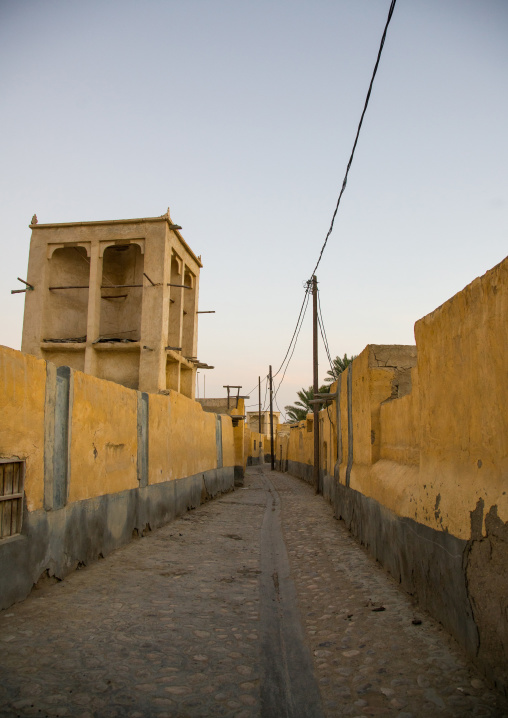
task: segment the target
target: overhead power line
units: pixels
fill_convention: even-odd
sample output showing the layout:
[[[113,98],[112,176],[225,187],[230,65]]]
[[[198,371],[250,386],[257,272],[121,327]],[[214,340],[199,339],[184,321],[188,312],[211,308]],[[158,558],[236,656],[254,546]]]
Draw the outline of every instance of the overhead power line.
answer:
[[[247,396],[250,396],[251,393],[254,392],[255,389],[258,388],[258,383],[257,381],[255,385],[247,394]],[[266,375],[261,382],[261,385],[266,381],[268,377]],[[250,406],[252,406],[251,404]],[[256,405],[257,407],[257,404]]]
[[[276,399],[276,397],[274,394],[274,400],[276,405],[278,409],[280,414],[281,414],[283,419],[283,423],[285,423],[286,419],[286,414],[280,408]]]
[[[280,372],[291,350],[292,345],[296,335],[299,330],[298,328],[302,317],[302,312],[304,312],[304,307],[308,298],[310,290],[310,284],[306,283],[305,293],[304,298],[302,303],[294,332],[289,345],[288,349],[280,366],[278,370],[273,375],[272,379],[276,377]]]
[[[291,353],[288,359],[282,376],[276,389],[274,393],[275,398],[276,398],[284,379],[288,368],[295,350],[300,332],[302,327],[306,312],[310,296],[310,290],[308,285],[302,309],[299,318],[299,326],[298,323],[293,336],[294,341]]]
[[[318,322],[323,342],[332,372],[333,374],[333,361],[332,359],[328,341],[324,324],[320,299],[320,293],[318,289]]]
[[[312,273],[314,276],[320,263],[330,235],[331,235],[341,199],[346,187],[349,172],[354,156],[364,118],[369,102],[374,80],[376,75],[385,41],[388,28],[397,0],[391,0],[388,16],[381,40],[377,57],[356,135],[353,147],[347,167],[342,186],[325,240],[323,244],[315,267]],[[306,290],[292,337],[285,355],[278,369],[273,375],[272,380],[279,374],[285,365],[282,377],[274,393],[275,400],[284,379],[290,362],[294,353],[299,334],[301,330],[310,294],[311,280],[306,283]],[[332,369],[333,365],[321,311],[320,305],[318,320],[326,353]],[[266,406],[267,385],[266,384],[263,405],[263,411]]]
[[[305,292],[295,328],[288,347],[282,362],[278,370],[273,374],[272,379],[278,375],[286,363],[286,365],[282,377],[274,394],[275,399],[284,378],[288,367],[295,350],[298,338],[303,322],[310,293],[309,285],[306,281],[305,288]],[[265,377],[261,383],[267,382],[265,388],[265,394],[263,402],[263,411],[265,410],[267,405],[268,377]],[[248,393],[250,395],[258,385],[256,384],[254,388]]]
[[[319,265],[329,238],[332,232],[335,219],[337,214],[341,199],[347,184],[348,175],[353,159],[364,118],[370,98],[371,93],[381,56],[389,24],[391,20],[395,6],[397,0],[391,0],[388,16],[381,40],[376,62],[371,79],[363,110],[357,131],[353,147],[347,167],[342,186],[336,205],[332,218],[331,223],[321,250],[315,267],[312,273],[314,275]]]

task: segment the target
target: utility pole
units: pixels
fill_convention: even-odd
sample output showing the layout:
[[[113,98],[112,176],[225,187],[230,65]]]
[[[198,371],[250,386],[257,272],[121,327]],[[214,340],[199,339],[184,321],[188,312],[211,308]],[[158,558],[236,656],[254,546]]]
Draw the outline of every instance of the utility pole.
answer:
[[[316,275],[313,275],[312,280],[313,310],[313,390],[315,397],[319,391],[318,368],[318,325],[317,302],[317,280]],[[319,483],[320,461],[319,450],[320,446],[319,431],[319,415],[320,403],[313,403],[313,420],[314,442],[314,470],[313,474],[315,493],[319,494]]]
[[[261,436],[261,386],[260,377],[258,377],[258,403],[259,407],[258,424],[258,431]]]
[[[269,374],[270,396],[270,430],[271,452],[271,468],[272,472],[275,468],[274,449],[273,421],[273,394],[272,371],[272,367],[270,364],[269,369]]]

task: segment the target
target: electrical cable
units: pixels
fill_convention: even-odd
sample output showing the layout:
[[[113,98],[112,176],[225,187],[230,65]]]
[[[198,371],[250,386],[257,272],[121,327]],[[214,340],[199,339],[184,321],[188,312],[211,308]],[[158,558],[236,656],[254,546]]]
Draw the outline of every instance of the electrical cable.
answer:
[[[318,323],[320,327],[322,337],[326,353],[329,361],[332,374],[334,373],[333,361],[332,359],[328,341],[326,333],[320,300],[320,295],[319,290],[317,295],[318,303]]]
[[[324,334],[323,338],[327,355],[331,363],[331,355],[329,345],[325,328],[324,321],[321,304],[320,299],[320,293],[318,289],[317,300],[318,298],[318,309],[322,327],[323,333]]]
[[[305,313],[306,309],[306,302],[308,303],[310,288],[309,282],[305,282],[305,291],[304,298],[302,303],[293,335],[283,360],[279,368],[275,374],[272,374],[272,381],[280,372],[293,346],[293,351],[289,359],[290,362],[294,349],[293,343],[295,339],[295,335],[299,334]],[[263,402],[263,412],[266,408],[266,397],[268,386],[268,381],[265,390],[265,396]],[[258,385],[256,384],[251,391],[248,392],[248,396],[253,392]],[[263,379],[262,383],[268,380],[268,376]],[[283,379],[287,369],[287,365],[284,372]],[[282,382],[282,378],[279,386]],[[304,313],[302,317],[302,312]]]
[[[293,341],[297,332],[299,323],[302,316],[302,312],[305,304],[310,292],[310,286],[309,282],[306,282],[305,293],[296,325],[295,329],[285,356],[278,370],[272,376],[272,380],[279,374],[290,352]]]
[[[280,414],[282,415],[284,419],[283,423],[285,423],[286,419],[286,413],[281,410],[279,406],[275,396],[274,395],[274,400],[276,405],[278,409]]]
[[[246,394],[249,395],[257,388],[258,388],[258,383],[256,383],[254,387]],[[261,381],[261,385],[266,381],[268,377],[266,377]]]
[[[360,121],[358,127],[353,147],[347,167],[340,192],[332,218],[331,223],[324,242],[319,255],[318,260],[312,274],[314,276],[320,263],[326,246],[333,229],[335,218],[337,214],[341,199],[347,184],[348,174],[351,167],[359,136],[370,98],[371,93],[381,56],[388,28],[390,22],[395,8],[396,0],[391,0],[390,8],[381,41],[375,65],[371,79]]]
[[[323,319],[322,314],[321,308],[319,302],[319,294],[318,297],[318,314],[317,318],[318,320],[318,324],[326,354],[331,365],[331,356],[330,352]]]
[[[282,376],[275,392],[275,398],[278,393],[286,374],[288,368],[295,350],[300,332],[303,325],[303,321],[306,313],[310,296],[310,292],[308,290],[306,293],[306,298],[307,300],[304,307],[302,305],[303,312],[303,316],[300,312],[301,319],[299,327],[297,327],[298,333],[297,331],[296,337],[291,354],[287,362]]]
[[[274,401],[276,398],[277,394],[284,379],[286,372],[295,350],[297,341],[302,327],[307,308],[310,295],[309,286],[306,282],[306,289],[303,303],[302,304],[295,329],[289,346],[283,361],[275,375],[272,375],[272,381],[280,372],[286,362],[286,366],[283,375],[274,394]],[[267,404],[268,381],[265,388],[265,394],[263,402],[263,411],[266,410]],[[269,378],[266,376],[263,382]],[[288,355],[291,350],[291,353],[288,359]]]
[[[324,345],[325,345],[325,349],[330,366],[332,366],[331,359],[330,355],[325,343],[324,329],[322,325],[322,321],[318,314],[318,324],[322,340]]]

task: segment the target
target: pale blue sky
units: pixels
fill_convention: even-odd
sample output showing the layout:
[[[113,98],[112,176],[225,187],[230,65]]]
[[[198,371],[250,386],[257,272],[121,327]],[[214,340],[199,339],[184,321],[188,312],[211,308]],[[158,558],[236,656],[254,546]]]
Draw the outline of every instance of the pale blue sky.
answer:
[[[9,295],[26,273],[31,215],[36,212],[40,222],[78,221],[162,215],[168,205],[186,240],[202,260],[200,308],[218,312],[200,318],[199,357],[217,368],[207,374],[207,396],[223,394],[222,384],[242,384],[249,391],[271,363],[277,368],[286,352],[303,296],[303,284],[312,272],[331,218],[353,142],[389,6],[389,0],[253,1],[231,0],[128,1],[0,0],[1,236],[0,296],[3,310],[0,342],[19,349],[24,295]],[[318,273],[324,318],[332,355],[361,351],[369,343],[413,343],[413,324],[506,256],[508,244],[508,3],[504,0],[398,0],[343,202]],[[311,384],[310,311],[278,400],[281,407],[292,401],[298,388]],[[321,377],[328,369],[321,351]]]

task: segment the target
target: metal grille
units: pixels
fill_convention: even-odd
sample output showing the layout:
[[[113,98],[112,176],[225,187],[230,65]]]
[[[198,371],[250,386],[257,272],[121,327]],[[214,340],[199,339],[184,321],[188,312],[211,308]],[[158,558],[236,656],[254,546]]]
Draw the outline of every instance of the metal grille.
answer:
[[[23,491],[24,469],[24,462],[14,460],[0,459],[0,539],[18,534],[21,530],[23,510]]]

